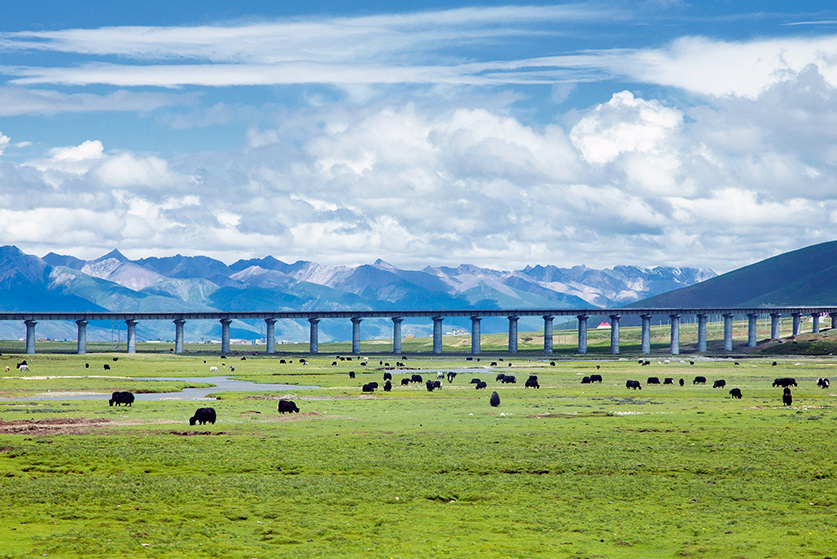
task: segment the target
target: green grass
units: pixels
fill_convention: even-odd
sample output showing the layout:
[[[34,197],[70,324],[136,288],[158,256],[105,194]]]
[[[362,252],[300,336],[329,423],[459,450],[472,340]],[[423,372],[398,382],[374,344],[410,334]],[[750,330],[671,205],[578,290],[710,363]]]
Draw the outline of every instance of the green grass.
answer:
[[[272,558],[277,557],[471,558],[640,557],[826,557],[837,550],[837,475],[834,470],[835,391],[816,388],[815,378],[833,376],[837,359],[794,357],[696,361],[655,357],[647,368],[627,359],[549,360],[517,354],[466,361],[464,356],[409,356],[406,365],[431,379],[427,370],[484,367],[493,359],[500,365],[480,374],[461,373],[440,391],[429,393],[421,386],[401,387],[399,372],[392,392],[361,396],[360,385],[373,379],[381,382],[381,361],[395,362],[392,356],[371,355],[367,366],[322,355],[288,365],[262,355],[226,359],[241,379],[322,387],[315,390],[289,389],[287,393],[218,393],[216,402],[139,401],[129,408],[108,408],[106,394],[113,390],[152,390],[159,385],[138,378],[157,376],[203,377],[222,362],[217,355],[119,354],[65,355],[35,354],[26,379],[12,368],[21,356],[4,354],[0,361],[13,366],[0,382],[0,396],[32,396],[45,390],[104,393],[101,400],[0,401],[0,557]],[[794,406],[785,408],[771,382],[776,376],[795,376]],[[188,426],[188,416],[205,404],[216,408],[220,420],[213,426]],[[289,416],[276,413],[276,398],[292,396],[303,412]],[[685,378],[685,386],[645,386],[647,376]],[[580,378],[595,371],[605,376],[602,385],[580,385]],[[518,376],[517,385],[501,384],[493,379],[497,371]],[[530,374],[539,375],[540,390],[524,389],[522,382]],[[475,375],[489,382],[488,390],[476,391],[468,381]],[[628,391],[623,384],[630,378],[643,382],[643,391]],[[503,401],[498,409],[487,404],[494,389]],[[727,397],[731,387],[742,388],[742,401]],[[690,384],[696,374],[709,378],[707,386]],[[726,389],[711,389],[712,380],[725,378]]]

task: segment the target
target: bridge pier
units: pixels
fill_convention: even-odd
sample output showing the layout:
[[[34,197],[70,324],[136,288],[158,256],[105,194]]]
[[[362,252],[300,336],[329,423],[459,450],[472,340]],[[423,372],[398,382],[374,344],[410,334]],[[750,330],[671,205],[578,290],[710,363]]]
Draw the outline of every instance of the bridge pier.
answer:
[[[230,353],[230,325],[233,319],[225,318],[220,320],[222,328],[221,345],[221,353],[226,355],[226,354]]]
[[[87,353],[86,338],[86,327],[89,321],[81,319],[75,321],[77,325],[77,354],[82,355]]]
[[[723,314],[724,322],[724,332],[723,349],[726,351],[732,351],[733,345],[732,335],[733,333],[732,328],[733,314],[729,313]]]
[[[278,319],[272,318],[265,318],[266,330],[266,354],[269,355],[275,354],[275,324]]]
[[[815,333],[819,333],[820,329],[820,313],[811,313],[813,325],[812,328],[812,332]]]
[[[360,324],[363,318],[359,317],[351,317],[352,327],[352,353],[356,355],[360,354]]]
[[[670,347],[671,355],[680,355],[679,338],[679,326],[680,314],[670,314],[671,326],[671,338]]]
[[[831,328],[833,329],[837,328],[837,312],[831,312],[833,313],[829,313],[829,315],[831,319]]]
[[[641,334],[641,354],[650,354],[651,349],[650,338],[650,327],[652,315],[644,314],[640,316],[642,321]]]
[[[704,313],[697,314],[698,324],[698,334],[697,351],[700,353],[706,352],[707,346],[706,332],[708,315]]]
[[[184,329],[185,319],[174,319],[175,331],[175,346],[174,350],[175,354],[182,354],[184,351]]]
[[[126,319],[127,333],[127,353],[132,354],[136,354],[136,326],[138,321],[134,319]]]
[[[757,320],[758,316],[757,313],[748,313],[748,340],[747,347],[756,347],[757,343]]]
[[[779,339],[779,335],[780,321],[781,313],[770,313],[771,319],[771,340],[775,340]]]
[[[554,343],[553,324],[554,316],[550,315],[543,316],[544,324],[544,354],[552,354],[554,349]]]
[[[479,355],[481,351],[481,317],[477,316],[471,316],[470,318],[472,323],[471,328],[471,355]]]
[[[313,355],[318,354],[318,324],[320,319],[312,317],[308,319],[309,323],[309,353]]]
[[[619,322],[622,315],[614,314],[609,316],[611,321],[611,340],[610,353],[617,356],[620,352],[620,333],[619,329],[620,325]]]
[[[518,349],[518,324],[519,316],[508,316],[509,326],[508,349],[508,353],[517,353]]]
[[[33,354],[36,352],[35,345],[35,326],[38,322],[35,320],[30,320],[25,320],[24,323],[26,327],[26,348],[25,350],[26,354]]]
[[[587,353],[587,321],[590,316],[581,314],[582,315],[577,315],[578,323],[578,348],[577,353],[582,355]]]
[[[402,351],[402,326],[403,318],[399,317],[392,317],[391,319],[393,323],[393,354],[400,354]]]
[[[795,336],[799,335],[800,331],[801,317],[801,313],[797,312],[791,313],[793,321],[792,331],[792,335]]]
[[[432,350],[434,354],[442,354],[442,327],[443,317],[437,316],[432,317],[433,323],[433,348]]]

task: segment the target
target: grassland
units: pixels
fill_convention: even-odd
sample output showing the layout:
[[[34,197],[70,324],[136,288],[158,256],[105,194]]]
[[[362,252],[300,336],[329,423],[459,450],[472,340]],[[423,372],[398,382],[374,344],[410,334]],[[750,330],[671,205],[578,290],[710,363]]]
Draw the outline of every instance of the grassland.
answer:
[[[533,352],[483,357],[408,355],[408,370],[394,373],[394,390],[362,396],[359,385],[380,377],[393,356],[368,353],[369,364],[335,360],[332,353],[281,365],[278,358],[250,353],[219,359],[217,354],[194,352],[180,356],[158,353],[22,356],[4,351],[0,361],[12,367],[0,381],[0,397],[24,398],[0,403],[0,558],[47,557],[231,558],[322,557],[422,558],[701,557],[723,558],[822,557],[837,555],[837,477],[835,473],[835,391],[816,388],[816,378],[833,376],[837,360],[829,357],[766,357],[756,352],[745,358],[688,360],[657,356],[647,368],[626,357],[546,358]],[[245,380],[321,387],[277,392],[217,393],[215,402],[139,401],[127,409],[107,406],[110,391],[166,392],[200,384],[213,364]],[[421,385],[400,386],[402,375],[474,368],[432,394]],[[780,376],[795,376],[794,405],[785,408],[771,380]],[[187,421],[196,408],[209,404],[219,412],[216,425],[190,427]],[[685,378],[685,386],[645,386],[647,376]],[[279,415],[275,402],[283,396],[296,400],[301,414]],[[602,385],[581,385],[580,378],[595,371],[605,376]],[[497,372],[517,375],[517,385],[495,382]],[[474,375],[489,382],[488,390],[477,392],[469,382]],[[99,400],[72,400],[70,393],[101,393]],[[522,381],[537,374],[541,389],[525,389]],[[19,374],[13,365],[26,356],[31,372]],[[157,376],[199,379],[167,382],[139,380]],[[643,391],[626,390],[626,379],[642,380]],[[495,389],[502,399],[499,408],[489,407],[488,398]],[[745,398],[733,401],[726,392],[739,386]],[[47,392],[68,394],[66,398],[35,399]],[[695,375],[707,376],[709,385],[692,385]],[[726,389],[711,389],[711,381],[724,378]]]

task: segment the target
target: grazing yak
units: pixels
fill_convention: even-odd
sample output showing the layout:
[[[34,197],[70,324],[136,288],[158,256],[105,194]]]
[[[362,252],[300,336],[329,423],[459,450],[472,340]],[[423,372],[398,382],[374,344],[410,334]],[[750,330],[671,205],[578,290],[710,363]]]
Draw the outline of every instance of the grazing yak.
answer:
[[[693,381],[693,385],[698,384],[705,384],[707,379],[703,376],[696,376]]]
[[[219,370],[217,366],[211,366],[209,369],[210,372],[218,372]]]
[[[478,379],[478,382],[476,384],[476,389],[478,390],[487,388],[487,383],[483,381],[479,381]]]
[[[475,377],[473,378],[472,378],[470,382],[471,384],[475,384],[482,381],[479,378]]]
[[[198,408],[195,413],[194,416],[189,419],[189,424],[193,426],[197,423],[198,424],[203,425],[207,423],[214,424],[216,420],[216,412],[214,408],[208,407],[203,408]]]
[[[294,401],[282,399],[278,403],[278,412],[282,414],[287,413],[299,413],[299,409]]]
[[[441,381],[437,380],[429,380],[429,378],[426,382],[426,387],[429,392],[431,392],[434,390],[440,390],[442,389],[442,385]]]
[[[587,384],[591,383],[591,378],[588,376],[583,376],[583,377],[581,380],[581,384]]]
[[[401,379],[401,385],[404,386],[408,386],[410,383],[410,379],[406,377],[405,377]]]
[[[493,392],[490,398],[490,405],[493,407],[498,407],[500,404],[500,398],[497,392],[495,392],[497,391]]]
[[[726,383],[724,379],[720,379],[715,381],[714,380],[713,388],[721,388],[726,386]]]
[[[437,379],[441,379],[445,378],[445,373],[440,371],[438,372],[437,373]]]
[[[538,388],[539,390],[539,385],[537,377],[538,376],[532,375],[527,380],[525,383],[525,388]]]
[[[788,406],[792,405],[793,399],[790,388],[789,387],[785,387],[783,393],[782,400],[784,404],[784,405]]]
[[[729,391],[729,393],[733,399],[740,399],[742,398],[742,394],[740,389],[738,388],[734,388]]]
[[[501,379],[501,383],[516,383],[516,377],[512,375],[506,375]]]
[[[829,387],[830,383],[828,378],[818,378],[817,382],[817,386],[822,388],[825,389]]]
[[[390,380],[387,380],[384,385],[383,388],[383,390],[387,392],[391,391],[392,387],[392,384]]]
[[[350,378],[354,379],[355,377],[355,372],[353,371],[349,371],[348,374]]]
[[[648,385],[655,384],[659,385],[660,383],[660,381],[658,377],[648,377],[646,382]]]
[[[663,382],[664,385],[673,385],[674,383],[674,379],[670,377],[666,377]]]
[[[447,380],[450,384],[457,375],[457,373],[452,371],[449,371],[447,374]]]
[[[596,382],[601,383],[603,382],[603,378],[601,374],[591,374],[590,377],[591,383],[595,383]]]
[[[787,377],[785,378],[776,378],[771,386],[776,387],[781,387],[786,388],[790,386],[796,387],[797,383],[794,378]]]
[[[27,361],[25,360],[22,361],[16,364],[16,368],[19,369],[23,366],[28,365]]]
[[[626,383],[626,388],[633,389],[637,389],[641,390],[642,388],[640,382],[636,380],[627,380]]]
[[[376,387],[377,389],[377,384],[375,383],[367,383],[362,386],[362,392],[367,393],[375,392],[374,391]]]
[[[423,383],[423,379],[421,375],[417,374],[412,374],[411,377],[411,382],[419,383]]]
[[[684,386],[685,382],[683,378],[680,378],[679,380],[679,384],[681,387]]]
[[[109,402],[109,406],[118,405],[131,406],[135,399],[134,395],[130,392],[125,392],[117,391],[113,392],[111,398]]]
[[[392,380],[392,374],[389,372],[385,372],[383,375],[383,381]]]
[[[103,367],[104,370],[110,370],[111,368],[109,364],[104,364]]]
[[[23,364],[19,366],[18,369],[23,372],[27,372],[30,370],[28,365],[27,364]]]
[[[497,373],[495,380],[497,381],[501,381],[504,379],[505,375],[504,373],[499,373],[498,375]]]

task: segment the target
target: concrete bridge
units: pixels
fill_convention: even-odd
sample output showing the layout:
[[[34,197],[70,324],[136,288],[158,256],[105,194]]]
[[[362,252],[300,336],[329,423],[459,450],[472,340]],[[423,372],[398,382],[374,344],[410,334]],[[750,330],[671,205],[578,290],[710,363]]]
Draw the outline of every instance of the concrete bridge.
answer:
[[[837,307],[801,307],[717,308],[525,309],[426,310],[271,312],[196,312],[128,313],[112,312],[70,313],[64,312],[0,313],[0,320],[24,322],[26,329],[26,353],[35,353],[35,327],[39,321],[75,321],[78,327],[78,354],[86,353],[86,327],[90,320],[125,321],[127,328],[127,353],[136,353],[136,326],[139,321],[156,320],[172,320],[175,328],[175,353],[183,353],[184,327],[189,320],[218,320],[222,327],[222,353],[230,353],[230,324],[234,319],[251,320],[264,320],[266,324],[266,354],[275,354],[275,324],[278,320],[295,319],[307,319],[310,325],[309,351],[312,355],[318,353],[318,324],[323,319],[349,319],[353,326],[352,353],[360,354],[360,325],[364,318],[390,318],[393,324],[392,353],[401,354],[401,324],[404,318],[431,318],[433,322],[433,353],[442,354],[442,324],[446,317],[470,317],[472,335],[471,354],[480,355],[480,324],[483,317],[506,317],[508,321],[508,353],[517,353],[517,328],[519,317],[541,316],[544,324],[544,355],[553,353],[553,320],[557,317],[575,317],[578,321],[578,354],[587,354],[587,321],[590,316],[609,316],[611,327],[610,354],[620,354],[620,318],[629,315],[639,315],[642,324],[641,354],[650,354],[650,329],[652,318],[656,316],[668,317],[670,321],[670,353],[677,356],[680,352],[679,341],[679,327],[681,316],[695,316],[698,324],[697,352],[706,352],[706,326],[709,315],[721,315],[724,319],[723,349],[732,351],[732,322],[735,315],[748,317],[748,347],[756,346],[756,326],[758,317],[770,315],[771,321],[771,339],[779,338],[779,321],[782,316],[791,316],[793,320],[792,335],[800,334],[801,316],[812,316],[813,332],[819,332],[821,316],[829,315],[832,329],[837,325]]]

